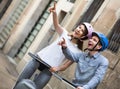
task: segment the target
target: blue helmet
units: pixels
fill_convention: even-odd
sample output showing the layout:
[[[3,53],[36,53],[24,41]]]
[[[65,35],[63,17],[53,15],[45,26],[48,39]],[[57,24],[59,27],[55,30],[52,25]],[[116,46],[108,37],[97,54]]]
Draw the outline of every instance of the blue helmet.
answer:
[[[92,35],[93,37],[94,35],[98,37],[102,46],[102,48],[98,51],[102,51],[105,50],[108,46],[109,44],[108,39],[104,34],[96,32],[93,32]]]

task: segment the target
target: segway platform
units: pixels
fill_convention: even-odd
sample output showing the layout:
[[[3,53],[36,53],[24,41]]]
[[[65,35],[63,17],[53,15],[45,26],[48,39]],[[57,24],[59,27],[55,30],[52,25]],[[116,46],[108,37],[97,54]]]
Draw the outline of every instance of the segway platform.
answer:
[[[24,79],[20,81],[15,87],[15,88],[12,89],[36,89],[36,86],[32,80],[28,79]]]

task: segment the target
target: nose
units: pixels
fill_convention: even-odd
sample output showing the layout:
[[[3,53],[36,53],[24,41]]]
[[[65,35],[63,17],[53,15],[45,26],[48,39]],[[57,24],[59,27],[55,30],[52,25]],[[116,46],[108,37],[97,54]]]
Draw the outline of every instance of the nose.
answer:
[[[79,33],[80,33],[80,29],[75,30]]]
[[[91,43],[93,39],[91,38],[89,40]]]
[[[81,30],[78,26],[76,30],[77,32],[81,32],[79,31]]]

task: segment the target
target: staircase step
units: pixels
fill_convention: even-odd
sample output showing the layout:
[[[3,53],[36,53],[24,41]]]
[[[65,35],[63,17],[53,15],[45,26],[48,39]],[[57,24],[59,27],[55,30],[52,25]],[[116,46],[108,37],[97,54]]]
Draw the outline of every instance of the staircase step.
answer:
[[[9,29],[5,28],[7,29],[4,29],[6,34],[9,35],[10,35],[10,33]]]
[[[5,31],[5,29],[1,34],[6,40],[8,37],[8,36]]]
[[[4,43],[6,41],[0,33],[0,41]]]

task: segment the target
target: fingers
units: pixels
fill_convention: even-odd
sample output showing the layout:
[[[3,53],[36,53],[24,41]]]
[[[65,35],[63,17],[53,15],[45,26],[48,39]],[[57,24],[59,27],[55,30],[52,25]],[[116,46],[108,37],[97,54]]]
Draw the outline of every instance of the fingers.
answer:
[[[60,42],[62,44],[66,43],[65,42],[65,39],[63,37]]]
[[[61,46],[66,43],[64,38],[62,38],[58,43],[58,45],[62,45]]]
[[[84,88],[79,86],[79,87],[76,88],[78,89],[84,89]]]
[[[52,67],[48,70],[50,70],[50,72],[54,72],[53,68]]]
[[[54,12],[54,7],[50,7],[49,10],[50,12]]]
[[[59,68],[57,67],[51,67],[50,70],[52,72],[58,72],[59,70]]]
[[[50,7],[49,10],[51,12],[55,12],[56,10],[56,2],[54,2],[54,6]]]
[[[54,2],[54,9],[56,9],[56,2]]]
[[[65,43],[65,38],[61,38],[63,39],[63,43]]]
[[[67,48],[67,45],[64,37],[63,39],[62,37],[61,41],[58,42],[58,46],[59,45],[63,48]]]

